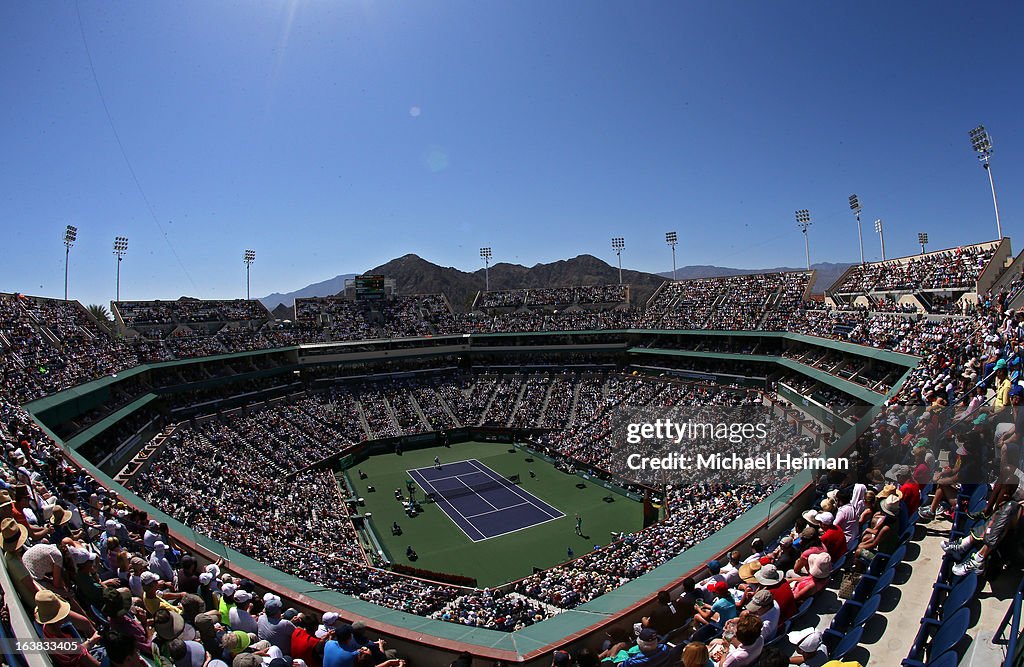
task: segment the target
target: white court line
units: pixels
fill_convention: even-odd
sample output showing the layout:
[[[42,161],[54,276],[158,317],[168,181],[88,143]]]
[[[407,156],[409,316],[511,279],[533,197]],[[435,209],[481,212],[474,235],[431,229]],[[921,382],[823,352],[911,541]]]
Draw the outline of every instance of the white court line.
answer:
[[[487,500],[484,496],[479,493],[468,484],[458,478],[457,479],[460,483],[468,489],[476,496],[485,502],[490,507],[495,510],[499,509]]]
[[[475,459],[467,461],[476,467],[478,471],[486,475],[493,480],[503,482],[504,487],[510,490],[521,499],[532,505],[545,514],[553,519],[562,518],[565,514],[525,491],[529,497],[523,496],[518,488],[511,484],[504,484],[507,480],[499,477],[497,480],[490,474],[491,470]],[[542,503],[552,510],[556,511],[558,515],[553,515],[549,510],[536,504],[533,500]]]
[[[466,472],[454,475],[433,478],[429,480],[431,483],[443,480],[454,479],[459,479],[459,477],[466,475],[477,474],[481,471],[474,469]],[[420,469],[415,469],[414,471],[418,472],[422,470],[429,470],[433,468],[422,468]],[[420,475],[425,479],[427,477]],[[406,471],[409,472],[414,472],[412,471]]]
[[[465,518],[469,519],[494,513],[499,512],[521,506],[528,505],[532,505],[532,503],[523,502],[504,507],[471,515],[466,515]]]
[[[419,482],[421,487],[427,486],[432,489],[436,496],[440,497],[444,502],[442,505],[435,497],[435,504],[439,505],[441,509],[458,528],[473,542],[477,542],[487,538],[483,532],[468,519],[441,494],[421,476]],[[445,507],[445,505],[449,506],[452,510],[465,520],[467,524],[475,530],[481,537],[481,539],[475,539],[467,533],[460,524],[448,511]],[[415,479],[414,472],[418,472],[418,469],[406,471],[410,478]]]

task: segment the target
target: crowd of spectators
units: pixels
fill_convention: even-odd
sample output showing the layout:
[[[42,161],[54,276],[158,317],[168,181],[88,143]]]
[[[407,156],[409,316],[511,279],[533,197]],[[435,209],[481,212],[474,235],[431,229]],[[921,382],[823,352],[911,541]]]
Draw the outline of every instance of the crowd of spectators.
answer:
[[[666,283],[639,318],[639,327],[659,329],[705,329],[722,330],[757,329],[768,313],[785,314],[805,298],[811,276],[810,272],[741,275]]]
[[[156,325],[208,323],[213,322],[255,322],[264,323],[273,318],[268,310],[257,300],[236,299],[232,300],[203,300],[184,297],[176,301],[122,301],[114,303],[114,307],[124,321],[125,327],[138,328]]]
[[[583,372],[558,374],[454,374],[430,381],[366,382],[274,407],[177,430],[150,469],[132,482],[135,492],[196,530],[283,571],[390,607],[458,623],[507,630],[523,627],[607,592],[699,542],[768,495],[780,481],[740,486],[721,481],[668,494],[668,517],[654,526],[520,582],[515,592],[474,591],[405,577],[371,566],[332,474],[301,470],[337,447],[369,437],[426,430],[449,424],[564,425],[539,444],[595,468],[609,462],[609,436],[630,410],[669,409],[691,401],[711,405],[743,394],[623,374]],[[161,527],[71,463],[18,404],[154,359],[187,357],[300,340],[307,334],[334,318],[333,308],[307,310],[309,328],[253,332],[231,328],[217,332],[127,340],[112,337],[80,304],[3,294],[0,298],[3,391],[0,397],[0,502],[8,567],[20,596],[51,638],[74,631],[89,639],[80,659],[92,666],[89,647],[116,648],[132,637],[131,650],[179,655],[191,641],[212,657],[231,659],[240,646],[274,641],[284,613],[280,601],[216,568],[201,573]],[[1023,284],[1015,279],[968,311],[940,316],[797,305],[803,297],[798,278],[773,285],[763,277],[668,284],[647,313],[593,312],[484,318],[495,326],[606,328],[631,320],[655,328],[753,328],[763,325],[916,355],[922,360],[859,442],[861,466],[852,478],[825,480],[832,508],[804,517],[774,551],[751,545],[751,555],[735,555],[675,606],[700,617],[733,612],[739,617],[784,610],[770,569],[792,573],[786,587],[797,602],[821,591],[839,547],[834,528],[840,526],[849,552],[857,557],[903,530],[899,518],[912,513],[913,488],[885,494],[889,475],[903,486],[935,479],[940,488],[995,479],[1019,489],[1022,433],[1017,413],[1024,393],[1016,371],[1024,366],[1024,318],[1008,306]],[[970,288],[992,250],[974,246],[865,269],[850,291]],[[337,327],[357,338],[388,331],[386,322],[420,318],[427,328],[402,324],[395,332],[437,333],[433,322],[449,315],[422,300],[354,314],[338,306],[352,328]],[[983,568],[992,551],[989,544],[967,540],[951,547],[965,552],[953,574]],[[167,325],[162,307],[138,309],[132,322]],[[250,317],[244,304],[218,307],[216,321]],[[764,635],[732,644],[758,653],[773,629],[765,620]],[[937,493],[921,517],[942,516],[949,495]],[[191,312],[191,323],[213,322],[214,312],[199,302]],[[807,361],[842,374],[827,353]],[[993,498],[989,512],[1020,501],[1011,489],[1010,500]],[[942,455],[959,462],[953,472],[935,464]],[[770,591],[774,605],[755,601],[760,588]],[[100,636],[101,616],[119,630]],[[862,370],[856,371],[875,384],[886,379]],[[902,469],[910,450],[917,465]],[[792,548],[821,545],[813,554]],[[266,512],[245,511],[258,503]]]
[[[990,242],[880,262],[869,263],[853,266],[842,282],[833,287],[832,291],[841,294],[861,294],[870,292],[935,290],[948,289],[971,290],[976,286],[978,278],[994,254],[997,244]]]

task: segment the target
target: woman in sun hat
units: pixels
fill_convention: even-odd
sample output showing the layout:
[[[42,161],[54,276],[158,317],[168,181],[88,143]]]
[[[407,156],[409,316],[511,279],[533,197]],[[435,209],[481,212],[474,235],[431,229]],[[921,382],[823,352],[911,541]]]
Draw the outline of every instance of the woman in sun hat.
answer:
[[[71,605],[61,597],[49,590],[44,589],[37,592],[35,599],[35,619],[43,628],[42,637],[48,640],[63,641],[71,641],[78,638],[64,631],[63,626],[71,613]],[[99,667],[100,661],[93,657],[89,652],[100,640],[100,635],[93,632],[89,638],[78,644],[74,652],[66,654],[54,654],[50,656],[58,667]]]
[[[832,573],[832,560],[830,555],[826,552],[811,555],[808,559],[808,575],[797,580],[792,584],[794,599],[798,604],[822,591],[827,585]]]

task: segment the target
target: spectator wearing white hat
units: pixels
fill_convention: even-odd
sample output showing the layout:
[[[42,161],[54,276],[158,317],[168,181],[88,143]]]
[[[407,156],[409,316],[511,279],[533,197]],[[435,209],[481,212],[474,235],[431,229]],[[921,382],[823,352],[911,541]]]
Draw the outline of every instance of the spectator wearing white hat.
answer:
[[[335,612],[331,611],[325,613],[322,618],[322,622],[319,625],[316,631],[316,637],[321,639],[327,637],[330,632],[334,629],[339,619],[339,614]]]
[[[834,562],[843,556],[847,550],[847,541],[846,536],[842,529],[835,525],[835,518],[833,514],[829,512],[824,512],[816,516],[821,526],[821,531],[819,538],[822,545],[829,554]]]
[[[174,570],[166,556],[166,545],[160,540],[154,542],[149,561],[149,570],[160,577],[161,580],[173,584],[175,580]]]
[[[797,665],[804,665],[808,667],[820,667],[828,661],[827,649],[824,644],[822,633],[817,631],[813,628],[806,629],[790,632],[787,638],[796,649],[790,660],[790,664]]]
[[[235,605],[234,596],[237,591],[237,586],[233,583],[225,583],[220,587],[220,591],[214,594],[216,605],[215,605],[220,614],[222,624],[230,626],[230,611]]]
[[[248,633],[258,634],[258,628],[257,620],[250,614],[251,603],[253,598],[251,593],[246,590],[242,589],[236,591],[233,597],[235,605],[229,609],[229,624],[233,630],[241,630]]]
[[[180,608],[168,601],[179,599],[185,594],[159,590],[160,578],[154,573],[147,570],[140,575],[143,591],[142,600],[147,611],[152,617],[160,609],[166,609],[180,614]]]
[[[77,569],[74,577],[78,598],[84,607],[92,606],[99,609],[102,605],[105,587],[110,586],[115,586],[119,583],[116,579],[105,581],[101,581],[96,571],[97,554],[92,551],[71,546],[68,551],[71,558]]]
[[[148,523],[147,528],[143,536],[143,545],[148,551],[152,551],[156,542],[162,540],[163,538],[159,531],[160,525],[157,521],[151,519]]]

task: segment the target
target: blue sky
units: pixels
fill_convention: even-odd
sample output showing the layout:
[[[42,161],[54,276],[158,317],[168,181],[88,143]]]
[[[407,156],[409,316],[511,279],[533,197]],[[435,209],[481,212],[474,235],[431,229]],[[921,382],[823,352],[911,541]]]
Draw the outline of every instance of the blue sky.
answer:
[[[0,268],[0,290],[59,296],[63,293],[64,225],[79,226],[79,241],[71,253],[71,296],[86,303],[109,302],[114,292],[113,236],[131,239],[122,268],[122,298],[237,297],[246,293],[242,250],[253,247],[252,295],[291,290],[341,273],[358,272],[408,252],[468,271],[480,267],[479,247],[492,246],[495,260],[528,264],[590,253],[614,263],[609,237],[625,236],[624,266],[658,272],[671,267],[664,231],[679,231],[678,263],[758,267],[803,264],[803,242],[792,217],[795,209],[810,208],[812,261],[854,261],[858,256],[856,226],[846,202],[851,191],[861,196],[868,258],[880,256],[872,220],[885,219],[887,255],[915,253],[917,231],[928,231],[932,249],[996,237],[988,181],[970,149],[967,130],[983,122],[995,139],[994,169],[1005,235],[1016,236],[1024,204],[1024,128],[1022,122],[1020,3],[568,2],[83,2],[0,3],[0,147],[0,218],[8,248]]]

